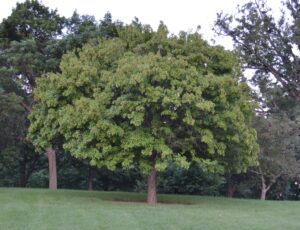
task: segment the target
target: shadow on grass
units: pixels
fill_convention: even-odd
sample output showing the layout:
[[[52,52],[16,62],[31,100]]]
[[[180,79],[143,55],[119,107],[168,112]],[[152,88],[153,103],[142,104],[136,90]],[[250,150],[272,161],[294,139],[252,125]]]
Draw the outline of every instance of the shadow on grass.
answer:
[[[147,204],[146,198],[141,200],[137,199],[136,200],[132,199],[128,200],[129,199],[119,198],[105,199],[101,198],[103,199],[101,200],[108,201],[116,203],[136,203]],[[193,205],[193,203],[184,201],[180,201],[166,200],[158,200],[157,203],[158,204],[178,205]]]
[[[89,199],[90,198],[105,201],[119,203],[125,203],[129,204],[132,203],[147,204],[146,199],[147,201],[147,194],[145,193],[126,192],[114,191],[88,191],[68,190],[64,190],[64,191],[72,193],[73,198],[75,195],[79,198],[85,198]],[[175,205],[197,205],[204,202],[199,196],[190,195],[186,195],[164,194],[157,194],[158,204]]]

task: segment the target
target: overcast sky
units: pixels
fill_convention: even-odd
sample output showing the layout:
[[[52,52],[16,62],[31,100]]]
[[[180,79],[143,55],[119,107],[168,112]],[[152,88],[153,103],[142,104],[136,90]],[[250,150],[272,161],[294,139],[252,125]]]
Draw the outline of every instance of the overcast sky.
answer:
[[[42,0],[41,2],[52,9],[57,9],[59,14],[70,18],[75,8],[79,14],[85,14],[94,15],[97,20],[102,19],[105,13],[109,11],[112,15],[114,20],[118,19],[126,23],[130,23],[134,17],[138,17],[143,24],[149,24],[155,29],[156,29],[161,19],[168,27],[170,32],[177,34],[180,30],[189,31],[195,31],[199,24],[201,27],[200,33],[202,33],[205,39],[209,40],[214,37],[218,44],[221,44],[230,49],[231,45],[230,40],[222,38],[215,37],[212,31],[212,27],[215,20],[217,12],[223,11],[226,12],[234,12],[238,4],[242,5],[249,0]],[[16,6],[16,2],[23,2],[23,0],[0,0],[0,19],[5,18],[11,14],[12,8]],[[278,11],[281,0],[269,0],[269,4]]]

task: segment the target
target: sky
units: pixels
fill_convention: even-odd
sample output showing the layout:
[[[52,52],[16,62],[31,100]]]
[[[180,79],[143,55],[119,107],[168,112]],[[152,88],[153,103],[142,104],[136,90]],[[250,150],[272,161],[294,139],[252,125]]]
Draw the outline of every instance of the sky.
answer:
[[[202,26],[200,32],[206,40],[215,39],[216,43],[224,46],[229,49],[233,47],[229,38],[216,37],[212,29],[215,20],[217,12],[233,13],[236,9],[237,5],[242,5],[249,0],[40,0],[43,4],[51,9],[57,9],[59,14],[69,18],[76,9],[79,14],[83,14],[94,15],[97,20],[102,19],[106,12],[110,12],[113,17],[113,21],[117,19],[125,23],[130,23],[135,16],[144,24],[150,24],[155,30],[158,26],[160,21],[163,21],[167,26],[170,32],[176,34],[182,30],[190,32],[195,31],[198,25]],[[16,6],[16,2],[22,2],[25,0],[0,0],[0,21],[11,14],[12,8]],[[275,9],[279,9],[281,0],[269,0],[269,1]]]

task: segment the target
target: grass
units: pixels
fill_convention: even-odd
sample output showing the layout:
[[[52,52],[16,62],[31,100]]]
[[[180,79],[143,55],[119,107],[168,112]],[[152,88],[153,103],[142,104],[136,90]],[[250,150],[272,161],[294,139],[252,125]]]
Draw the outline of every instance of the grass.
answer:
[[[210,229],[214,230],[239,229],[259,230],[270,229],[274,230],[279,229],[300,230],[300,203],[288,201],[266,201],[233,199],[195,196],[167,195],[159,195],[159,201],[166,203],[150,206],[140,201],[145,201],[145,194],[114,192],[95,192],[68,190],[64,190],[52,191],[40,189],[34,189],[0,188],[0,230],[41,230],[45,229],[50,230],[55,230],[70,229],[74,230],[91,229],[126,229],[130,230],[139,229],[145,230],[150,229],[156,230],[163,229],[177,230],[176,229],[199,229],[203,230]],[[182,204],[173,204],[177,202]]]

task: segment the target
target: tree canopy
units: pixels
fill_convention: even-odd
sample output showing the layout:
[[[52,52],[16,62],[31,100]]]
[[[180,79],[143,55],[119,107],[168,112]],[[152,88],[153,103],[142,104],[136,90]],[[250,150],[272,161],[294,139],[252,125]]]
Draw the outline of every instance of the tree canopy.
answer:
[[[259,164],[260,165],[250,170],[261,180],[261,199],[265,201],[267,193],[271,187],[276,183],[278,179],[283,178],[287,180],[295,178],[299,172],[299,163],[296,158],[297,158],[297,125],[292,121],[286,118],[279,118],[274,116],[272,117],[257,117],[254,121],[254,126],[258,133],[258,142],[260,146],[260,150],[258,156]]]
[[[89,159],[91,164],[100,167],[105,166],[112,169],[119,165],[125,168],[137,166],[146,172],[150,172],[148,182],[148,203],[156,203],[155,182],[155,172],[166,168],[169,162],[174,161],[183,167],[187,167],[191,161],[196,161],[208,170],[223,170],[229,166],[241,171],[256,163],[257,144],[255,131],[249,127],[253,109],[248,86],[238,81],[240,75],[237,59],[234,54],[219,47],[209,46],[198,33],[192,34],[182,33],[178,36],[169,36],[165,25],[161,23],[156,33],[148,26],[128,25],[119,31],[120,38],[99,40],[98,44],[86,44],[79,53],[71,52],[64,56],[60,65],[61,73],[51,74],[46,78],[38,79],[34,97],[38,102],[30,116],[31,123],[29,135],[37,147],[44,148],[51,146],[56,138],[63,140],[63,148],[79,159]],[[226,159],[232,154],[238,160],[234,161]]]
[[[284,5],[285,9],[280,17],[276,19],[271,8],[269,8],[265,0],[259,0],[257,1],[250,1],[244,5],[239,7],[237,13],[232,15],[228,14],[220,13],[216,22],[215,30],[220,34],[231,37],[243,61],[245,68],[254,69],[255,73],[252,78],[253,83],[259,86],[261,92],[266,104],[273,112],[286,111],[291,114],[292,119],[295,119],[295,113],[299,113],[300,92],[299,65],[299,31],[300,23],[299,16],[300,6],[297,0],[286,1]]]
[[[215,29],[219,34],[231,37],[242,61],[245,69],[251,69],[255,71],[251,78],[252,84],[258,87],[255,99],[262,105],[255,120],[254,125],[258,133],[258,142],[260,146],[260,151],[258,156],[259,164],[256,173],[261,179],[262,189],[261,198],[265,199],[266,193],[273,184],[280,178],[285,177],[286,180],[291,179],[298,173],[299,144],[300,116],[300,82],[299,73],[300,67],[299,44],[299,34],[300,22],[299,18],[300,6],[299,1],[295,0],[288,0],[283,2],[283,8],[280,17],[276,18],[272,10],[267,4],[268,2],[264,0],[259,0],[251,1],[241,6],[239,6],[235,14],[228,14],[220,13],[216,21]]]

